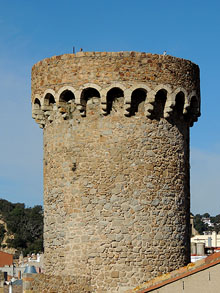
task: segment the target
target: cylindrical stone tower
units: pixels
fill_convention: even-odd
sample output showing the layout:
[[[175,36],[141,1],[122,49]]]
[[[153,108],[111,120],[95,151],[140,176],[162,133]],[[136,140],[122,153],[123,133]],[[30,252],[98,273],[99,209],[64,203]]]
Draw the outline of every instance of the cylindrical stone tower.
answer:
[[[78,53],[52,57],[39,62],[32,67],[32,95],[33,117],[44,131],[44,225],[45,273],[52,275],[84,276],[90,278],[92,292],[122,292],[158,275],[186,265],[190,260],[190,235],[189,144],[189,128],[200,114],[200,91],[198,66],[186,60],[169,56],[132,52],[80,52]]]

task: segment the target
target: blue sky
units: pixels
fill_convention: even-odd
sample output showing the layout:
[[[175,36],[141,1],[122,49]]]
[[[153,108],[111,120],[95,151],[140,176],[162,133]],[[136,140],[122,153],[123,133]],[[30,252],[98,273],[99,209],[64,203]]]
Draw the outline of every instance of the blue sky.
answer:
[[[74,45],[78,51],[81,46],[86,51],[139,51],[162,54],[165,49],[169,55],[191,60],[200,66],[201,74],[202,115],[191,131],[191,209],[193,213],[201,213],[220,214],[220,146],[219,115],[220,101],[219,86],[220,76],[219,72],[220,64],[220,2],[216,0],[208,2],[204,0],[157,0],[107,0],[80,1],[61,0],[37,0],[0,0],[0,106],[0,197],[4,198],[13,202],[24,202],[27,206],[31,206],[43,203],[42,146],[42,131],[31,117],[31,106],[30,102],[31,88],[31,67],[38,61],[44,58],[71,52]]]

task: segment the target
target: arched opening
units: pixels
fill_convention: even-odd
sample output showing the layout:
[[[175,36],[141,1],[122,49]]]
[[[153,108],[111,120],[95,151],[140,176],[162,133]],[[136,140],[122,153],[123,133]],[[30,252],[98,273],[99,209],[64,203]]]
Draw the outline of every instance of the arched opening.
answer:
[[[69,90],[65,90],[60,94],[59,101],[60,102],[65,102],[63,103],[68,102],[70,102],[72,99],[74,102],[75,98],[75,97],[73,93],[71,93],[73,92]]]
[[[117,87],[113,87],[115,88],[110,89],[107,94],[107,114],[108,114],[113,110],[115,112],[116,112],[123,108],[124,98],[123,100],[124,95],[124,91]]]
[[[32,116],[35,120],[38,116],[39,119],[39,116],[37,115],[42,115],[43,113],[41,108],[41,104],[39,99],[37,98],[35,98],[32,105]]]
[[[183,112],[185,100],[185,96],[183,92],[182,91],[178,93],[175,98],[175,105],[173,110],[175,114],[176,113],[179,116],[183,115]]]
[[[100,103],[100,93],[94,88],[88,87],[90,88],[87,88],[83,89],[82,93],[81,94],[81,103],[85,108],[87,104],[88,105],[91,106],[96,105]]]
[[[146,98],[146,95],[147,93],[145,89],[140,88],[133,91],[131,97],[131,107],[130,114],[133,115],[138,112],[143,115],[144,113],[144,106]]]
[[[41,104],[39,99],[37,97],[34,101],[34,106],[33,104],[34,108],[33,106],[34,110],[39,110],[41,108]]]
[[[45,96],[44,101],[44,105],[47,106],[53,106],[51,105],[55,104],[55,100],[54,96],[50,93],[47,93]]]
[[[155,98],[154,109],[152,113],[152,118],[158,119],[162,117],[163,117],[164,109],[167,97],[167,91],[165,89],[161,89],[156,93]]]

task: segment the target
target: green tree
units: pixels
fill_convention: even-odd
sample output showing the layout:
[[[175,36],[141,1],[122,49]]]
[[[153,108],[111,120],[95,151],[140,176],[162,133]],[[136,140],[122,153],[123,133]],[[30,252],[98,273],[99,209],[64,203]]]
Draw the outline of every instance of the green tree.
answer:
[[[25,255],[32,252],[43,252],[43,211],[42,206],[39,205],[32,208],[25,208],[25,204],[18,203],[14,204],[0,198],[0,213],[4,221],[6,222],[9,233],[14,235],[14,239],[8,239],[7,242],[8,246],[16,249],[19,251],[23,251]],[[1,226],[0,228],[0,238],[1,236]],[[2,235],[4,232],[2,229]]]
[[[196,230],[197,230],[199,234],[203,234],[203,232],[209,230],[209,228],[207,224],[206,224],[202,221],[203,215],[197,214],[194,217],[194,226]]]
[[[4,225],[2,224],[0,224],[0,244],[1,244],[4,238],[6,230],[5,229]]]
[[[204,218],[210,218],[210,214],[209,213],[205,213],[201,216]]]
[[[219,233],[220,231],[220,214],[217,215],[213,217],[211,217],[211,221],[214,225],[214,226],[213,230],[217,233]]]

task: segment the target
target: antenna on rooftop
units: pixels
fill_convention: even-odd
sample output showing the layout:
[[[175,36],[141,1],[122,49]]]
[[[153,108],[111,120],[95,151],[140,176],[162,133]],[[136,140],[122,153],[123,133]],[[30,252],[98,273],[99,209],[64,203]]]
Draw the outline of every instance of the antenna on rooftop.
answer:
[[[73,54],[75,54],[75,46],[73,46]]]

